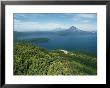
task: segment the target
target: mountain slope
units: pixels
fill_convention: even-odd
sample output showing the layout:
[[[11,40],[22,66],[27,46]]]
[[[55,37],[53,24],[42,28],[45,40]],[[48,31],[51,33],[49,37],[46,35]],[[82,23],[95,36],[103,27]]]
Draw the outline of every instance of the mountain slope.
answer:
[[[54,50],[50,51],[46,49],[42,48],[38,46],[34,46],[34,45],[27,43],[24,42],[20,43],[15,43],[14,46],[14,75],[96,75],[97,73],[97,61],[96,56],[84,53],[78,52],[73,52],[62,50]]]
[[[81,30],[74,26],[72,26],[69,28],[64,30],[60,30],[56,32],[56,34],[63,35],[63,36],[68,35],[96,35],[98,33],[95,31],[90,31],[92,32],[88,31],[85,31]]]
[[[77,32],[82,33],[88,33],[95,34],[97,32],[95,31],[85,31],[81,30],[74,26],[69,27],[68,29],[64,29],[60,28],[60,27],[55,29],[52,31],[45,31],[47,30],[43,31],[34,31],[24,32],[20,32],[14,31],[14,32],[16,35],[21,34],[19,33],[26,35],[24,34],[29,34],[33,33],[31,34],[36,33],[37,34],[41,33],[45,34],[46,33],[61,33],[59,32],[66,33],[79,33]]]

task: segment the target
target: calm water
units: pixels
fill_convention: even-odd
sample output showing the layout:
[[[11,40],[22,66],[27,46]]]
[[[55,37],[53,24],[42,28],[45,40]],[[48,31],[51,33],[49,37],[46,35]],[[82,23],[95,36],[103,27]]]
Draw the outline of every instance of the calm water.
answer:
[[[49,38],[50,40],[46,42],[41,42],[43,43],[39,42],[40,43],[36,42],[32,42],[33,44],[38,45],[51,50],[52,49],[63,49],[71,51],[73,50],[76,51],[81,51],[85,52],[96,53],[97,51],[97,36],[96,34],[90,35],[91,34],[85,35],[68,35],[64,36],[53,34],[41,34],[31,33],[29,34],[24,34],[20,36],[17,37],[17,39],[22,39],[20,40],[24,39],[39,38]]]

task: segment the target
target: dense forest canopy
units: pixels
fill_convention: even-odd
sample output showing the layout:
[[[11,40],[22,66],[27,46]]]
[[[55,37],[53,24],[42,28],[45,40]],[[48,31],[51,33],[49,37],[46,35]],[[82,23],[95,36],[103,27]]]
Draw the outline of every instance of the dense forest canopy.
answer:
[[[17,42],[15,43],[14,44],[14,75],[96,75],[97,73],[97,62],[96,55],[94,55],[82,52],[66,51],[68,53],[66,53],[62,50],[59,49],[55,50],[48,50],[44,48],[42,48],[38,46],[36,46],[27,42]],[[44,39],[42,40],[46,40],[48,39]]]

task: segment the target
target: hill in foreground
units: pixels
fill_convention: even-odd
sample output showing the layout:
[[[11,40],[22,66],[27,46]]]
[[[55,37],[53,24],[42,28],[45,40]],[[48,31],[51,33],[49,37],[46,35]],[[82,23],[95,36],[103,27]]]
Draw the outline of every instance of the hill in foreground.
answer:
[[[87,54],[88,53],[76,52],[73,51],[73,52],[62,50],[52,50],[50,51],[46,49],[42,48],[38,46],[34,46],[34,45],[27,43],[23,43],[24,42],[20,43],[15,43],[14,46],[14,75],[96,75],[97,73],[97,60],[95,55]]]

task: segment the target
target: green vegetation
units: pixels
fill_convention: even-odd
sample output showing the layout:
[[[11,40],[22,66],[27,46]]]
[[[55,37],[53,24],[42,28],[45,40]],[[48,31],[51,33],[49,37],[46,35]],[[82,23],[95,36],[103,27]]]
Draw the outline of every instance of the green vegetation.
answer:
[[[66,53],[60,50],[54,50],[50,51],[46,49],[42,48],[38,46],[35,46],[29,43],[24,42],[20,42],[18,43],[14,43],[14,75],[96,75],[97,73],[97,60],[95,55],[93,55],[85,53],[78,52],[74,52],[66,51],[69,53]]]

